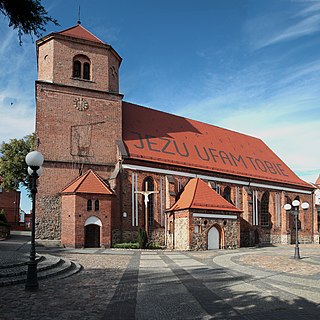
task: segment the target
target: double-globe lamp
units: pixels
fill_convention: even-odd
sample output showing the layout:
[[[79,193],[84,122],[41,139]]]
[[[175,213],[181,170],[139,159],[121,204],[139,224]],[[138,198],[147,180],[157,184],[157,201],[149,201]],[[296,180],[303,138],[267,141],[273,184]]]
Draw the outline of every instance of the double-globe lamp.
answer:
[[[31,239],[31,244],[29,260],[27,264],[28,265],[27,274],[27,278],[25,286],[25,290],[32,291],[37,290],[39,286],[37,276],[37,265],[35,243],[35,214],[37,186],[37,181],[38,177],[42,175],[42,165],[44,161],[44,157],[40,152],[36,151],[31,151],[33,152],[28,153],[25,159],[26,163],[28,166],[28,173],[31,177],[31,184],[32,206],[32,218],[31,222],[32,226]]]
[[[300,259],[299,245],[298,234],[298,222],[299,210],[300,202],[299,200],[295,200],[291,202],[293,203],[291,204],[285,204],[284,207],[285,210],[290,212],[295,218],[295,248],[294,259]],[[309,207],[309,203],[305,202],[304,201],[301,205],[301,207],[303,210],[307,210]]]

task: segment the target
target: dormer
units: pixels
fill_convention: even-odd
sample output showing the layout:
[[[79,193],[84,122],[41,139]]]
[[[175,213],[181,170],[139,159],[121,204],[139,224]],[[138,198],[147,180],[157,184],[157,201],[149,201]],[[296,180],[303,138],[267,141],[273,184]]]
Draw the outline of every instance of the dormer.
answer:
[[[114,93],[119,93],[119,79],[118,77],[120,64],[122,59],[112,47],[95,36],[79,24],[75,26],[57,33],[52,33],[37,41],[38,80],[57,84],[96,90]]]

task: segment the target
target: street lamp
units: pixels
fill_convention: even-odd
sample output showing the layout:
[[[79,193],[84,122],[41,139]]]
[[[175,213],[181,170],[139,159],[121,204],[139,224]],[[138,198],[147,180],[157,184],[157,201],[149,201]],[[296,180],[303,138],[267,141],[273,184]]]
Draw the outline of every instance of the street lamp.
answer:
[[[25,290],[34,291],[38,289],[37,268],[36,254],[35,245],[35,204],[37,189],[37,185],[36,185],[38,177],[42,174],[42,165],[44,161],[44,157],[40,152],[36,151],[31,151],[33,152],[28,153],[25,159],[26,163],[28,166],[28,174],[31,176],[32,180],[31,192],[32,198],[32,219],[31,221],[32,225],[31,242],[30,255],[29,260],[27,264],[28,265],[26,285],[25,286]]]
[[[294,259],[300,259],[299,245],[298,236],[298,222],[299,210],[300,202],[299,200],[295,200],[291,203],[293,204],[286,204],[284,205],[284,209],[294,215],[295,219],[295,231],[296,235],[295,244],[295,248]],[[301,207],[303,210],[307,210],[309,208],[309,204],[307,202],[303,202],[301,205]]]

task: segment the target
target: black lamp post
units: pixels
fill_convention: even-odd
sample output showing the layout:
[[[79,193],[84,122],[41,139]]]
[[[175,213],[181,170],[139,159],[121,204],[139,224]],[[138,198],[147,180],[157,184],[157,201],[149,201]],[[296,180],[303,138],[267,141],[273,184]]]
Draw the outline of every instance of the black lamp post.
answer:
[[[31,219],[32,226],[31,241],[30,256],[29,260],[27,264],[28,265],[26,285],[25,286],[25,290],[34,291],[38,289],[37,268],[36,254],[35,245],[35,208],[37,188],[37,181],[38,177],[42,174],[42,165],[44,160],[43,156],[40,152],[36,151],[31,151],[33,152],[28,153],[25,160],[28,166],[28,172],[32,179],[32,186],[31,190],[32,198],[32,221]]]
[[[290,212],[295,218],[295,242],[295,248],[294,259],[300,259],[299,245],[298,234],[298,223],[300,200],[295,200],[291,203],[293,204],[285,204],[284,207],[285,210]],[[307,210],[309,208],[309,204],[307,202],[303,202],[301,205],[301,206],[303,210]]]

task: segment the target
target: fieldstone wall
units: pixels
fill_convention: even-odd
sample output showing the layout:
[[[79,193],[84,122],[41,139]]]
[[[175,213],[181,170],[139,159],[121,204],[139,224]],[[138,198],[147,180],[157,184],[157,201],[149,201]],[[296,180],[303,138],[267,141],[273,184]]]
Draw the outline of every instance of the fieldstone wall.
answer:
[[[38,206],[41,210],[42,214],[37,216],[37,210],[36,213],[36,226],[35,224],[36,235],[35,235],[37,239],[60,240],[61,236],[61,196],[44,196],[39,198],[37,202]]]
[[[120,241],[125,243],[128,242],[135,242],[137,241],[138,231],[134,230],[125,230],[123,231],[122,232],[122,241]]]
[[[175,249],[185,250],[189,250],[190,249],[189,238],[189,222],[187,217],[183,217],[185,218],[176,218],[175,221],[174,231],[175,243]]]
[[[192,218],[192,228],[194,232],[195,227],[198,226],[199,233],[192,232],[192,237],[191,250],[207,250],[208,246],[208,232],[213,226],[217,228],[219,232],[220,236],[220,249],[231,249],[238,248],[239,238],[239,224],[238,220],[225,219],[203,218]]]
[[[112,245],[115,244],[121,243],[121,231],[118,229],[113,229],[112,232]]]
[[[149,243],[152,243],[157,244],[161,246],[164,246],[165,244],[165,233],[164,228],[157,228],[159,229],[151,230],[150,233],[151,233],[150,236]]]

